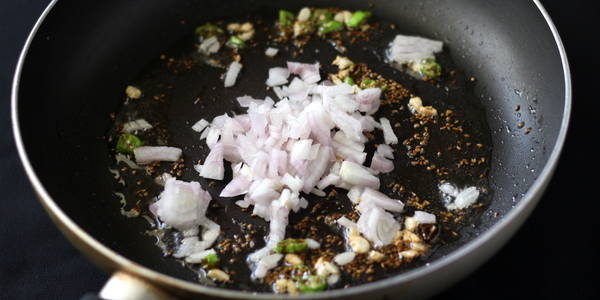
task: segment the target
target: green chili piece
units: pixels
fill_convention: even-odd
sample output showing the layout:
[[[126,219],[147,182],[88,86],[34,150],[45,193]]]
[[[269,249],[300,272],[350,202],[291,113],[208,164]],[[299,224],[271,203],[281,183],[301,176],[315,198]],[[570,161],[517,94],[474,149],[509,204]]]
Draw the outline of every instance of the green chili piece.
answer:
[[[246,46],[245,42],[240,37],[233,35],[232,35],[228,41],[226,45],[232,48],[238,49],[243,48]]]
[[[119,138],[117,142],[116,148],[116,152],[129,154],[133,153],[133,150],[138,147],[143,146],[143,142],[136,136],[132,134],[128,133],[123,133]]]
[[[279,24],[282,26],[288,26],[292,25],[295,18],[294,14],[292,12],[285,10],[279,10]]]
[[[223,34],[224,32],[222,29],[215,25],[210,23],[207,23],[207,24],[197,27],[195,31],[196,35],[200,35],[204,38],[208,38],[213,36],[217,36]]]
[[[202,260],[203,265],[207,268],[213,268],[217,266],[219,262],[219,258],[217,254],[213,253],[209,254],[203,259]]]
[[[308,245],[306,241],[303,239],[293,239],[289,238],[291,239],[286,239],[278,243],[275,249],[276,253],[294,253],[306,251],[308,249]]]
[[[354,80],[349,76],[344,79],[344,83],[345,83],[352,86],[353,85],[355,84]]]
[[[303,293],[310,293],[322,291],[326,289],[327,287],[327,282],[324,276],[310,275],[309,277],[304,280],[300,281],[298,284],[298,289]]]
[[[419,71],[422,76],[427,79],[433,79],[439,77],[441,74],[441,67],[435,60],[431,58],[427,58],[427,59],[422,60],[420,64]]]
[[[328,22],[332,20],[333,18],[333,14],[331,11],[324,9],[317,9],[312,13],[311,18],[312,20],[315,24],[320,25]]]
[[[368,78],[366,78],[362,80],[359,85],[361,89],[371,88],[376,86],[376,81],[372,79]]]
[[[343,29],[343,25],[342,23],[338,21],[332,20],[333,21],[329,21],[321,25],[321,26],[319,29],[319,33],[325,34],[339,31]]]
[[[352,15],[350,19],[347,24],[350,27],[356,27],[363,24],[371,15],[371,12],[367,11],[357,11],[352,14]]]

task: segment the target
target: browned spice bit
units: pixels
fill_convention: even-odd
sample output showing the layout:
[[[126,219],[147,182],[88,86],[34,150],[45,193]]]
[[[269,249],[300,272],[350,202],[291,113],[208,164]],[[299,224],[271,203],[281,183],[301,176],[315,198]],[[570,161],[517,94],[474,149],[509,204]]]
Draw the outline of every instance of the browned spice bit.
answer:
[[[520,105],[516,105],[514,108],[515,111],[519,111],[520,109]]]
[[[524,134],[527,135],[532,131],[532,128],[530,127],[526,129],[525,128]]]
[[[519,128],[523,128],[525,126],[525,122],[521,121],[517,123],[517,127]]]

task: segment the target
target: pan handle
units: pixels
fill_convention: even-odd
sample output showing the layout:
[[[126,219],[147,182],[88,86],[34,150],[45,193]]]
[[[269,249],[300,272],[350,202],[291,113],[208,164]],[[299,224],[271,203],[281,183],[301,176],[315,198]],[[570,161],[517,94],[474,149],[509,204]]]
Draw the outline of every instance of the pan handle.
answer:
[[[118,271],[112,274],[112,275],[103,287],[99,295],[95,298],[91,295],[85,295],[82,299],[100,299],[123,300],[173,300],[177,299],[156,287],[136,277],[121,271]]]

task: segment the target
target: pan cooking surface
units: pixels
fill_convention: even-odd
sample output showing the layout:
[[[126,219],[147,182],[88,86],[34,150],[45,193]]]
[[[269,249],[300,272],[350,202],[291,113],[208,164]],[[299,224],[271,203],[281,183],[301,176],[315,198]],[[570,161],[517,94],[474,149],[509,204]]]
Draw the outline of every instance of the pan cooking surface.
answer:
[[[248,20],[254,23],[258,31],[254,39],[257,45],[239,51],[244,67],[234,88],[224,88],[221,76],[226,70],[206,64],[195,48],[195,37],[190,35],[171,47],[146,67],[134,82],[126,83],[139,87],[143,93],[142,99],[126,100],[114,117],[114,127],[108,132],[110,148],[114,148],[122,123],[140,118],[147,119],[155,128],[137,135],[148,145],[166,145],[183,148],[183,162],[154,164],[150,175],[145,170],[133,170],[122,164],[112,164],[111,169],[118,170],[125,184],[114,182],[114,191],[125,195],[127,209],[135,208],[145,216],[153,216],[147,209],[163,189],[155,181],[155,177],[168,171],[180,180],[197,181],[214,196],[206,216],[221,225],[222,235],[216,243],[221,261],[221,268],[231,275],[232,281],[223,285],[229,288],[257,291],[271,291],[271,287],[250,280],[250,272],[245,261],[246,255],[264,246],[264,238],[268,232],[268,224],[258,217],[254,217],[233,203],[243,197],[221,198],[217,195],[232,177],[228,162],[224,181],[216,181],[200,178],[192,166],[204,160],[209,151],[208,147],[190,127],[201,118],[209,120],[224,113],[243,113],[234,98],[244,95],[260,98],[267,96],[277,99],[273,92],[264,88],[269,67],[285,66],[285,61],[297,61],[307,63],[320,62],[322,78],[338,69],[330,64],[337,55],[347,56],[356,63],[363,63],[386,78],[396,81],[442,113],[452,109],[453,116],[441,115],[436,123],[418,124],[407,109],[408,97],[397,99],[399,103],[383,104],[374,116],[390,119],[400,143],[395,146],[395,169],[392,173],[380,175],[382,192],[407,204],[406,211],[396,216],[409,215],[416,209],[435,213],[440,221],[439,232],[431,240],[432,247],[428,254],[410,263],[403,263],[399,268],[385,269],[375,265],[373,272],[355,278],[345,273],[335,287],[337,288],[385,278],[424,264],[440,256],[444,248],[460,239],[470,239],[472,231],[479,225],[479,218],[491,198],[487,177],[490,166],[491,136],[483,108],[473,92],[477,79],[466,76],[450,59],[449,52],[456,51],[450,44],[437,57],[444,71],[441,79],[436,81],[420,81],[384,63],[384,50],[396,34],[402,34],[402,28],[396,28],[376,17],[372,22],[379,24],[369,32],[369,40],[346,44],[347,52],[340,54],[329,40],[313,37],[301,51],[290,43],[281,44],[273,43],[268,37],[273,31],[274,19],[239,18],[230,20],[238,22]],[[309,207],[297,213],[291,213],[286,237],[311,238],[322,241],[328,235],[343,238],[338,227],[326,225],[326,217],[335,214],[349,214],[353,208],[342,189],[335,193],[328,187],[326,198],[308,195]],[[448,215],[437,187],[443,179],[460,187],[477,186],[482,192],[476,205],[462,212]],[[419,142],[410,138],[425,131],[427,127],[431,136],[423,156],[438,168],[447,168],[448,174],[439,174],[422,166],[410,164],[414,159],[407,152]],[[156,236],[166,255],[170,254],[174,246],[182,237],[178,232],[160,229],[158,220],[153,220],[146,233]],[[373,153],[375,145],[383,140],[381,131],[376,130],[374,138],[367,145],[366,153]],[[203,283],[213,285],[211,281],[202,279],[205,272],[197,265],[186,265]],[[269,46],[280,48],[279,55],[268,59],[263,52]],[[229,49],[221,49],[217,57],[223,59],[225,67],[230,63]],[[446,123],[456,121],[461,130],[440,130]],[[338,244],[332,242],[331,247],[337,254],[344,251],[344,243]],[[295,225],[309,220],[308,231]],[[243,245],[251,240],[255,246]],[[471,166],[471,158],[479,162]],[[196,280],[194,274],[186,279]]]

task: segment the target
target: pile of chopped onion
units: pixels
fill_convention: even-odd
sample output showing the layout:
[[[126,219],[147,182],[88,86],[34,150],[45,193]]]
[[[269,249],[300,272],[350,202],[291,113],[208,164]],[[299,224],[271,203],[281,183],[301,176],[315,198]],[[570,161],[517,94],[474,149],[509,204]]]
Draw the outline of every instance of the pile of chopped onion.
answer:
[[[382,117],[379,124],[372,116],[379,108],[381,92],[377,87],[356,92],[350,85],[343,83],[335,85],[328,81],[321,82],[319,63],[311,64],[288,62],[286,68],[271,68],[265,85],[272,87],[279,100],[275,102],[271,98],[255,99],[249,96],[237,97],[241,107],[247,108],[246,114],[218,116],[208,124],[202,120],[194,125],[193,129],[199,132],[211,150],[203,163],[194,167],[202,177],[219,180],[224,178],[224,160],[231,162],[233,178],[221,192],[220,197],[245,196],[235,204],[245,208],[252,206],[252,213],[270,222],[270,229],[265,248],[259,250],[249,256],[248,261],[254,268],[254,277],[261,278],[280,260],[273,253],[277,243],[284,239],[289,212],[306,208],[308,203],[302,194],[324,195],[323,189],[332,186],[349,190],[349,197],[360,204],[361,217],[357,225],[360,232],[378,247],[389,244],[401,226],[387,210],[401,213],[404,205],[398,200],[392,199],[377,191],[381,183],[376,174],[393,171],[393,150],[388,144],[396,144],[398,140],[388,120]],[[386,144],[379,145],[370,167],[364,165],[366,159],[365,144],[368,140],[363,133],[374,131],[376,127],[383,129]],[[337,259],[344,262],[352,255],[348,254]]]

